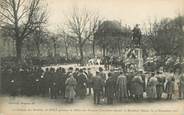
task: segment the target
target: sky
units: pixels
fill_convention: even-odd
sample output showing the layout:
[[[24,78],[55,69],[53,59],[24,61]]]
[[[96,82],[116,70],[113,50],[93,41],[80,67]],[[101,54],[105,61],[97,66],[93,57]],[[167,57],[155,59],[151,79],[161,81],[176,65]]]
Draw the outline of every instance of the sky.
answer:
[[[143,27],[146,23],[154,21],[155,19],[159,20],[163,18],[173,18],[179,14],[179,13],[184,14],[184,0],[46,0],[46,1],[48,5],[48,17],[49,15],[48,24],[48,28],[52,31],[56,31],[58,25],[62,25],[63,24],[65,20],[65,16],[70,14],[73,8],[77,7],[77,8],[81,9],[85,8],[92,12],[98,12],[98,13],[103,19],[112,20],[121,20],[122,24],[126,24],[131,26],[132,27],[136,24],[141,24],[139,25]]]

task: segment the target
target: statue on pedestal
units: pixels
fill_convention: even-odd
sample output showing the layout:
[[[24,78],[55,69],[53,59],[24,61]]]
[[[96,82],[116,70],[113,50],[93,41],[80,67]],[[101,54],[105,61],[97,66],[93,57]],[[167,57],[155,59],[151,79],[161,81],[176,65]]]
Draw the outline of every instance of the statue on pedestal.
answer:
[[[132,42],[133,40],[133,46],[139,47],[140,49],[141,42],[141,38],[142,36],[141,31],[139,27],[139,24],[136,24],[132,31],[132,35],[133,37]]]

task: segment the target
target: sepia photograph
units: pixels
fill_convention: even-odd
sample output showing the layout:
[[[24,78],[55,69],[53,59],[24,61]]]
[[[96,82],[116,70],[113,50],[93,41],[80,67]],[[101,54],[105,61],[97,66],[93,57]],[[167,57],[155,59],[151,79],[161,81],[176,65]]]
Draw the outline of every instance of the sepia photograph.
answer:
[[[0,115],[58,115],[65,114],[69,115],[76,114],[82,115],[105,114],[115,114],[120,115],[124,114],[133,115],[139,114],[144,115],[184,115],[184,0],[0,0]]]

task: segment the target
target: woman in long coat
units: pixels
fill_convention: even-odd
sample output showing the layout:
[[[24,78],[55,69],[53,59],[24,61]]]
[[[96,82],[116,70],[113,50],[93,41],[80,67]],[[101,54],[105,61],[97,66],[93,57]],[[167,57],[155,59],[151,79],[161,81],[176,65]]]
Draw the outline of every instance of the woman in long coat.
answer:
[[[128,97],[127,84],[127,77],[124,75],[123,74],[121,71],[120,74],[117,79],[117,83],[116,81],[117,86],[118,98],[121,103],[123,100],[123,99],[127,99]]]
[[[174,77],[170,77],[169,79],[168,77],[168,80],[166,84],[166,88],[167,98],[169,100],[171,100],[175,90],[175,78]]]
[[[69,102],[71,102],[72,103],[75,97],[76,92],[75,91],[75,90],[77,83],[76,79],[74,78],[72,74],[71,75],[70,73],[69,78],[67,78],[67,80],[65,82],[66,87],[65,92],[66,101]]]
[[[164,90],[165,76],[162,74],[158,74],[156,77],[158,81],[158,84],[156,86],[157,95],[157,99],[161,99],[162,98],[162,94]]]
[[[144,83],[141,76],[139,75],[135,76],[132,80],[132,84],[134,88],[133,93],[135,101],[136,100],[138,100],[143,97],[143,83]]]
[[[155,99],[157,96],[157,92],[156,87],[158,83],[158,81],[156,77],[155,77],[153,73],[151,74],[153,75],[149,78],[148,82],[147,86],[148,84],[147,88],[148,86],[147,93],[148,99]]]

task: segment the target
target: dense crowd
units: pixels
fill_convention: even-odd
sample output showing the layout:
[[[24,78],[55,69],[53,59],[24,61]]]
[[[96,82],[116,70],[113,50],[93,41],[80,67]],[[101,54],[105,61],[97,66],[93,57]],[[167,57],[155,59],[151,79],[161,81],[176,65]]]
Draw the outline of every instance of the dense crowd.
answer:
[[[66,70],[64,68],[60,67],[56,69],[54,68],[47,68],[44,70],[40,67],[33,67],[29,68],[24,68],[2,69],[2,86],[3,92],[11,95],[12,96],[22,95],[29,96],[48,96],[52,99],[61,98],[61,97],[67,101],[65,102],[71,103],[77,98],[84,99],[86,96],[93,95],[95,104],[100,104],[102,100],[106,99],[108,104],[112,104],[116,102],[127,102],[130,100],[136,101],[140,101],[144,99],[154,100],[158,99],[159,100],[164,98],[171,100],[175,96],[179,95],[179,98],[184,98],[184,77],[183,72],[177,75],[171,72],[167,74],[160,72],[151,72],[146,74],[141,71],[137,71],[125,72],[120,69],[115,69],[108,71],[104,71],[103,68],[99,67],[95,75],[90,68],[73,68],[71,67]],[[167,94],[166,98],[163,94]]]

